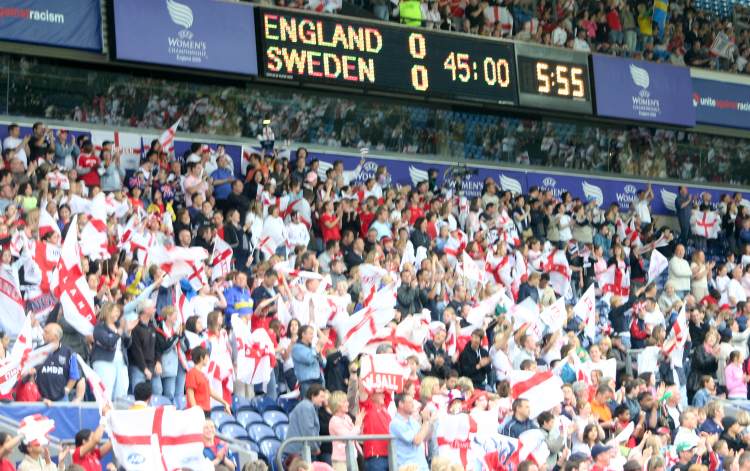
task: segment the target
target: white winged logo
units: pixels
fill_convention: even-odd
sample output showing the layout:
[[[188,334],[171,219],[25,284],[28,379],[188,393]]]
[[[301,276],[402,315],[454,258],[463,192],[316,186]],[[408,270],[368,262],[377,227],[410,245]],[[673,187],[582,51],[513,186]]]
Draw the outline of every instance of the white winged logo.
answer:
[[[428,181],[428,171],[420,169],[414,166],[409,166],[409,172],[410,178],[413,186],[415,186],[422,182]]]
[[[661,193],[662,202],[667,209],[671,211],[676,211],[676,203],[677,193],[668,190],[662,187],[660,194]]]
[[[172,21],[176,24],[186,29],[191,28],[194,19],[192,10],[189,6],[179,3],[174,0],[166,0],[166,3],[169,15]]]
[[[632,80],[633,80],[634,84],[644,89],[648,88],[650,84],[650,78],[647,70],[632,64],[629,67]]]
[[[602,189],[596,185],[590,184],[584,180],[582,183],[582,189],[587,200],[596,202],[597,206],[601,206],[604,202],[603,193]]]
[[[501,173],[499,177],[500,179],[500,186],[502,190],[506,191],[510,191],[512,194],[517,195],[522,194],[523,192],[521,184],[517,179],[507,176]]]

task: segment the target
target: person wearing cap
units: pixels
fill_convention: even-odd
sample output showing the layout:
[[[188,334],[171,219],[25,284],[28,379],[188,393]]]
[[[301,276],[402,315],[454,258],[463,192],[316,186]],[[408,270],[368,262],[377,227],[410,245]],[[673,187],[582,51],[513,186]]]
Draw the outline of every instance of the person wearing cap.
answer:
[[[131,344],[128,350],[128,359],[131,389],[135,385],[144,381],[151,381],[153,393],[159,396],[162,392],[162,383],[159,377],[161,373],[160,355],[156,350],[156,329],[153,318],[156,311],[156,303],[151,299],[145,299],[140,304],[138,308],[139,315],[137,324],[131,332]]]
[[[592,447],[591,454],[591,458],[593,459],[594,463],[590,471],[607,471],[612,457],[611,450],[613,449],[612,446],[597,443]]]
[[[675,450],[677,454],[678,461],[672,468],[673,471],[686,471],[690,468],[692,464],[696,463],[697,458],[700,456],[700,452],[697,453],[697,444],[689,442],[680,442],[675,445]]]
[[[569,455],[569,456],[564,468],[564,471],[589,471],[591,462],[591,458],[588,454],[581,452],[577,452]]]

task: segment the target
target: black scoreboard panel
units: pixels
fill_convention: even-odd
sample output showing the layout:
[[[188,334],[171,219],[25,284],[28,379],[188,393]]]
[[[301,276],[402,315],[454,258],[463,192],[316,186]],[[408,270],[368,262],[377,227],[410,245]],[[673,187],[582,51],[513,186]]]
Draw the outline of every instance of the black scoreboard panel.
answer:
[[[368,89],[508,105],[518,105],[518,88],[513,43],[472,36],[394,26],[345,18],[263,8],[258,8],[258,17],[260,70],[264,76],[272,78],[345,85]]]
[[[589,62],[589,54],[582,52],[559,48],[543,47],[525,44],[516,44],[515,48],[518,70],[519,96],[519,103],[523,106],[546,109],[551,109],[592,114],[593,111]]]

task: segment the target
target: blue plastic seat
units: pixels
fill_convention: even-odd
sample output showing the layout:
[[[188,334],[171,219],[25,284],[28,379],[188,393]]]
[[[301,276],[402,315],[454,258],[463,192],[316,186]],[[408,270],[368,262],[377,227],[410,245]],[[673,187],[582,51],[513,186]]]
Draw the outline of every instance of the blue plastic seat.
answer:
[[[262,441],[259,444],[261,454],[267,458],[271,464],[271,469],[276,470],[276,456],[278,452],[281,442],[274,438],[270,438]]]
[[[262,413],[268,410],[281,410],[274,400],[264,395],[261,396],[257,396],[253,398],[251,404],[258,412]]]
[[[289,414],[299,402],[299,399],[295,398],[278,398],[278,404],[283,411]]]
[[[248,436],[246,429],[240,424],[236,422],[226,422],[219,427],[219,432],[232,438],[238,439],[243,438],[247,438]]]
[[[246,429],[248,425],[255,423],[264,423],[263,417],[257,412],[253,410],[240,410],[236,415],[236,421],[241,424],[242,424]]]
[[[210,416],[216,427],[220,428],[223,424],[231,422],[235,422],[235,418],[223,411],[212,411]]]
[[[288,423],[280,423],[273,427],[275,432],[278,439],[282,441],[286,439],[286,437],[289,425]]]
[[[252,405],[252,400],[247,398],[238,396],[234,396],[232,403],[232,410],[237,414],[240,410],[251,409],[255,409]]]
[[[152,395],[151,399],[150,400],[150,405],[154,407],[172,405],[172,401],[168,398],[166,396],[160,395]]]
[[[260,454],[260,449],[259,445],[248,437],[249,438],[243,439],[242,440],[243,444],[246,445],[249,450],[254,452],[258,454]]]
[[[271,427],[273,428],[280,423],[288,423],[289,421],[288,416],[283,412],[276,410],[268,410],[263,413],[263,421]]]
[[[177,396],[175,399],[175,407],[179,410],[183,410],[187,408],[187,400],[186,396],[182,395],[183,396]]]
[[[248,425],[246,429],[249,436],[255,442],[260,444],[263,439],[271,438],[275,438],[276,435],[273,429],[267,425],[262,423],[254,423]]]

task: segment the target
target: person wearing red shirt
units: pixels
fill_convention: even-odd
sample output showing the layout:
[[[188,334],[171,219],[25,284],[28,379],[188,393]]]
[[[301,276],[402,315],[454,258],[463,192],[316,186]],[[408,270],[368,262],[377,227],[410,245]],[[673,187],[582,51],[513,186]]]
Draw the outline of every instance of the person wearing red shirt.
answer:
[[[101,161],[94,153],[93,145],[88,140],[84,145],[77,159],[77,167],[76,169],[80,180],[84,182],[88,188],[100,185],[100,175],[98,171]]]
[[[388,435],[391,419],[391,417],[385,406],[385,395],[383,390],[376,390],[365,400],[360,402],[360,408],[365,411],[365,415],[362,428],[362,434],[367,435]],[[363,442],[363,453],[365,461],[365,471],[384,471],[388,470],[388,441],[382,440],[372,440]]]
[[[340,225],[341,220],[340,215],[341,207],[337,211],[334,215],[334,202],[330,200],[325,203],[324,212],[320,218],[320,227],[324,244],[331,240],[341,240]]]
[[[362,238],[366,237],[370,226],[375,219],[376,216],[374,210],[372,202],[374,201],[374,197],[373,199],[368,198],[365,203],[366,204],[361,205],[360,218],[360,234],[359,234]]]
[[[194,363],[194,367],[187,373],[185,381],[185,388],[188,408],[196,406],[201,407],[206,417],[209,418],[211,410],[210,399],[212,398],[224,405],[227,413],[231,413],[229,403],[223,399],[222,392],[217,392],[211,389],[207,378],[202,370],[208,365],[209,357],[207,350],[201,346],[197,346],[191,352],[191,358]]]
[[[17,435],[14,437],[5,432],[0,432],[0,471],[16,471],[14,464],[7,458],[20,443],[22,439],[22,435]]]
[[[109,453],[113,447],[110,440],[98,448],[98,444],[101,440],[105,430],[103,424],[100,424],[96,430],[84,429],[80,430],[75,436],[75,448],[72,454],[72,462],[87,471],[99,471],[102,469],[101,458]],[[109,409],[106,405],[102,412],[102,417],[105,417]]]

